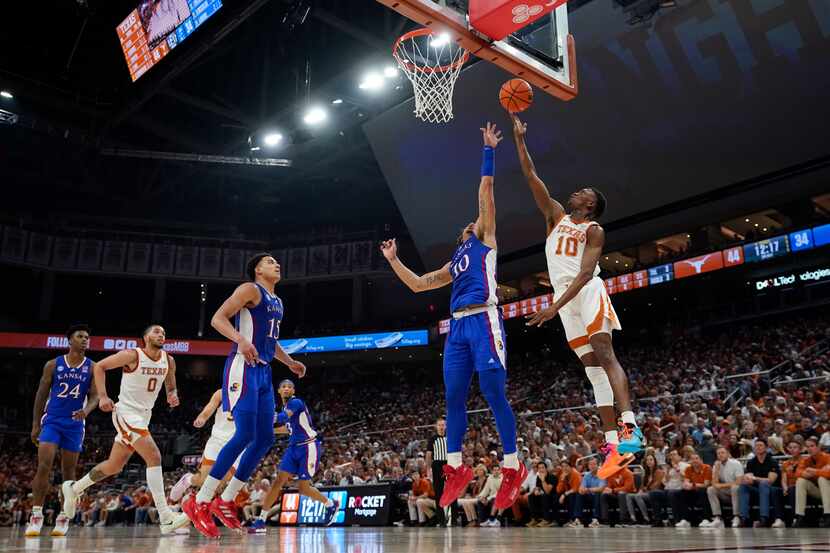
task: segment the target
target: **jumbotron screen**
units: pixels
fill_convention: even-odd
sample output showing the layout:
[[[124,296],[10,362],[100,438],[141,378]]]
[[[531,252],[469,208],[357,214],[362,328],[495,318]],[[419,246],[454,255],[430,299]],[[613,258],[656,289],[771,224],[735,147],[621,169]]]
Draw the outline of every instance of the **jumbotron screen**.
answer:
[[[142,0],[136,9],[116,28],[133,83],[163,58],[222,6],[221,0]]]

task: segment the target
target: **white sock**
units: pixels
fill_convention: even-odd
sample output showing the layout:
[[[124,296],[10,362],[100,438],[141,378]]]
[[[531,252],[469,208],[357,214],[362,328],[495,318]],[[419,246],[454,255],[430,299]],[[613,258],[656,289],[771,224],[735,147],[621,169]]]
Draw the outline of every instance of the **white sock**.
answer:
[[[84,491],[96,483],[90,478],[88,473],[79,480],[72,484],[71,488],[77,495],[81,495]]]
[[[153,467],[147,467],[146,472],[147,485],[148,485],[161,521],[164,521],[172,517],[172,513],[167,505],[164,484],[163,475],[161,466],[155,466]]]
[[[503,466],[504,468],[517,469],[519,468],[519,465],[517,453],[510,454],[504,454]]]
[[[604,432],[606,443],[617,445],[619,444],[618,430],[613,430],[611,431],[606,431]]]
[[[234,476],[228,483],[221,495],[221,499],[226,502],[233,501],[245,483]]]
[[[33,506],[32,509],[32,515],[42,516],[42,505],[39,506]]]
[[[217,488],[221,481],[209,475],[205,479],[197,494],[196,499],[197,503],[206,503],[211,502],[215,494]]]
[[[453,452],[447,454],[447,462],[449,466],[453,468],[457,468],[461,466],[463,461],[461,452]]]
[[[621,415],[622,420],[625,424],[629,424],[635,427],[637,426],[636,420],[633,411],[623,411]]]

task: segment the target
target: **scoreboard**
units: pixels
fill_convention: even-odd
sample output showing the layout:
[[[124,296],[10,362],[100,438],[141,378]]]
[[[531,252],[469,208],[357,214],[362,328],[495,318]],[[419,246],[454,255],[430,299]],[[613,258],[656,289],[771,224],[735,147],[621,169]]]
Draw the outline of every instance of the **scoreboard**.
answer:
[[[758,262],[778,257],[785,256],[789,253],[788,237],[785,235],[772,238],[751,243],[744,246],[744,258],[746,263]]]
[[[169,0],[162,2],[156,2],[152,0],[143,0],[116,29],[133,83],[192,33],[222,6],[221,0]]]

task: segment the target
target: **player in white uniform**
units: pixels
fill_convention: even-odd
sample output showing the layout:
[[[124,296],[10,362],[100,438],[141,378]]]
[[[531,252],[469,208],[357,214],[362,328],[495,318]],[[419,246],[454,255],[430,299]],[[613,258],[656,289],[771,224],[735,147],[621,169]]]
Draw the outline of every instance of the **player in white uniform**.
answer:
[[[643,445],[643,434],[637,426],[631,403],[627,377],[614,353],[611,336],[613,330],[620,330],[621,326],[603,282],[598,276],[600,270],[598,264],[605,241],[604,231],[596,221],[605,210],[606,201],[602,193],[593,188],[586,188],[572,193],[568,200],[569,214],[559,202],[552,198],[545,184],[537,175],[524,140],[527,127],[514,113],[514,135],[522,169],[537,205],[545,217],[547,232],[545,249],[550,279],[554,289],[554,304],[528,317],[528,326],[538,326],[560,314],[569,345],[582,362],[593,387],[606,438],[605,460],[599,472],[600,478],[608,478],[629,464]],[[619,427],[614,406],[615,397],[621,412]]]
[[[200,487],[209,472],[222,448],[232,437],[235,431],[235,425],[231,414],[223,410],[222,403],[222,390],[218,389],[212,396],[210,400],[193,422],[194,428],[202,428],[211,416],[215,416],[210,438],[206,442],[198,473],[185,473],[170,491],[170,498],[173,503],[178,502],[190,487]],[[225,484],[234,473],[240,459],[238,457],[233,466],[228,472],[223,481]]]
[[[99,392],[99,410],[111,412],[116,435],[109,458],[96,466],[86,475],[76,482],[68,480],[62,483],[63,507],[70,520],[74,517],[78,498],[86,489],[108,477],[119,474],[135,451],[146,463],[146,479],[158,511],[162,535],[176,530],[173,524],[174,516],[166,502],[161,464],[161,454],[149,431],[152,410],[163,384],[166,389],[167,401],[170,407],[178,407],[175,373],[176,367],[174,359],[163,350],[165,331],[160,325],[151,325],[143,332],[145,347],[120,351],[96,363],[93,367],[96,388]],[[107,394],[105,370],[123,368],[118,402],[114,404]]]

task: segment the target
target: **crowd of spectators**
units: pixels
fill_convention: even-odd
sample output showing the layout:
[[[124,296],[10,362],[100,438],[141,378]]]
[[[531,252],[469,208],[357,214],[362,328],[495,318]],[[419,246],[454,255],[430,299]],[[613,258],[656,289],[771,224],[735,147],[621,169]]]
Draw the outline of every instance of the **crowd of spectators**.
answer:
[[[532,527],[624,524],[724,526],[830,524],[830,456],[823,452],[830,449],[830,322],[820,314],[771,323],[739,325],[725,332],[678,335],[662,347],[630,346],[618,351],[638,405],[637,418],[649,445],[634,465],[605,482],[596,476],[603,438],[590,387],[580,366],[548,345],[527,348],[511,357],[508,394],[517,416],[520,457],[530,471],[519,500],[507,513],[493,509],[493,500],[500,481],[500,442],[483,398],[472,388],[470,399],[470,426],[463,445],[464,462],[475,470],[475,478],[451,514],[451,523],[488,526],[518,524]],[[435,524],[437,507],[431,470],[426,461],[426,438],[434,432],[433,422],[444,412],[440,380],[412,376],[402,369],[389,369],[380,377],[333,387],[315,387],[313,381],[298,388],[324,437],[324,453],[315,482],[327,486],[393,481],[397,499],[395,521],[401,524]],[[86,495],[76,522],[89,525],[153,523],[156,513],[136,469]],[[29,487],[36,460],[26,432],[1,434],[0,475],[0,525],[25,523],[30,505]],[[201,406],[198,397],[210,397],[210,384],[194,382],[193,397],[176,413],[156,408],[152,429],[173,452],[165,464],[177,464],[184,452],[197,453],[209,429],[200,432],[180,421],[193,419]],[[267,481],[273,481],[284,444],[278,441],[237,500],[242,519],[257,517]],[[91,417],[90,425],[100,424],[99,432],[88,432],[82,461],[86,466],[108,454],[111,436],[105,423]],[[52,519],[59,506],[53,490],[43,512]],[[166,472],[168,486],[182,473],[180,468]]]

